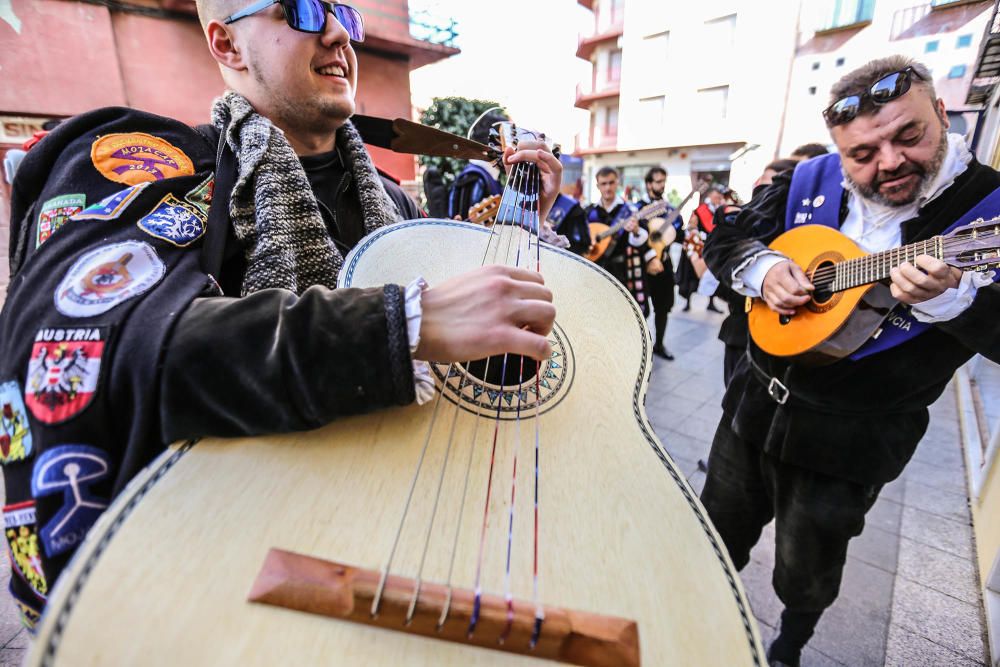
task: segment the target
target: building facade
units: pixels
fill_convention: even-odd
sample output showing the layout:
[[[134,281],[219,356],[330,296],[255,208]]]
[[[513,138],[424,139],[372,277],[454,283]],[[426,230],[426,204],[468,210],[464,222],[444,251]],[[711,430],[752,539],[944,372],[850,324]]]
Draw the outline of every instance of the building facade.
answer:
[[[192,125],[209,122],[212,100],[225,89],[218,67],[209,54],[196,14],[194,0],[132,0],[110,3],[73,0],[10,0],[0,3],[0,161],[48,123],[102,106],[127,106],[175,118]],[[409,70],[458,53],[457,48],[412,37],[407,0],[355,0],[354,4],[366,18],[366,41],[357,47],[360,75],[356,107],[361,114],[410,118]],[[413,157],[372,148],[376,164],[403,181],[413,181],[416,168]],[[9,178],[0,178],[0,253],[6,256],[9,231]],[[7,262],[0,262],[0,289],[7,283]]]
[[[590,131],[577,138],[577,154],[585,157],[585,183],[587,195],[596,194],[593,182],[595,172],[605,164],[619,168],[626,186],[644,195],[643,177],[649,166],[661,166],[668,170],[667,192],[683,198],[701,177],[710,176],[749,197],[751,184],[776,151],[790,62],[794,56],[798,0],[777,0],[767,3],[732,0],[711,0],[694,4],[673,0],[657,3],[634,0],[578,0],[594,14],[594,31],[581,36],[577,56],[592,62],[592,79],[577,88],[576,106],[590,110]]]
[[[989,0],[934,0],[917,3],[913,0],[777,0],[765,3],[748,0],[708,0],[694,4],[673,0],[655,3],[642,0],[578,0],[593,16],[593,26],[581,35],[576,55],[591,63],[591,77],[577,86],[576,106],[590,111],[589,130],[577,137],[576,154],[585,158],[585,200],[597,196],[592,177],[605,164],[621,169],[626,187],[643,195],[642,178],[649,166],[658,165],[668,169],[668,190],[682,198],[702,175],[731,186],[745,199],[765,165],[804,143],[831,143],[820,112],[827,106],[830,86],[843,74],[873,58],[899,53],[921,60],[931,68],[937,92],[949,110],[953,131],[972,135],[977,114],[965,98],[984,29],[994,3]]]
[[[981,40],[994,3],[989,0],[938,0],[916,4],[911,0],[837,0],[802,3],[800,34],[792,69],[784,115],[785,119],[779,151],[783,155],[790,153],[795,147],[808,142],[827,143],[830,139],[820,112],[829,104],[829,91],[833,83],[846,73],[872,59],[897,54],[909,56],[923,63],[930,69],[937,94],[944,102],[952,124],[951,131],[971,136],[976,120],[975,106],[966,101]]]

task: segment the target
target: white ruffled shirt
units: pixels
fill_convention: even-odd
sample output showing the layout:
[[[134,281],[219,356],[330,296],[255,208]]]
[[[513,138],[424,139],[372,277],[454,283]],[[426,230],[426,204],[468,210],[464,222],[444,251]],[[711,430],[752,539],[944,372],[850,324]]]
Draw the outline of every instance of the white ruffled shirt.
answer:
[[[411,356],[415,353],[420,341],[420,329],[422,321],[422,309],[421,298],[422,292],[429,286],[423,278],[419,276],[407,285],[404,294],[404,307],[409,345],[409,349]],[[425,361],[412,359],[416,398],[416,402],[420,405],[427,403],[434,397],[435,385],[429,363]]]
[[[943,193],[967,167],[973,157],[960,134],[947,134],[948,145],[946,155],[938,174],[923,194],[909,205],[897,207],[874,202],[862,196],[845,175],[842,185],[848,192],[848,213],[840,229],[841,233],[852,239],[864,250],[870,253],[901,246],[901,223],[917,216],[920,209]],[[911,309],[917,320],[930,323],[950,320],[956,317],[971,305],[979,287],[992,283],[993,273],[964,272],[959,286],[948,289],[938,296],[915,305]],[[747,296],[760,297],[764,278],[770,268],[788,258],[774,251],[765,251],[751,258],[733,270],[732,283],[736,291]]]

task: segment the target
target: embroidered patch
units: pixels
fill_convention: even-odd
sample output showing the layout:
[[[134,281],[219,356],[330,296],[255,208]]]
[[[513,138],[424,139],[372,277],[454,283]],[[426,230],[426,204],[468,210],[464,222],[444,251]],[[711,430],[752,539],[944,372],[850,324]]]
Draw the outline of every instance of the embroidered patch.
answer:
[[[169,178],[194,174],[193,163],[185,153],[165,140],[146,133],[115,133],[98,138],[92,145],[91,158],[96,169],[106,178],[112,181],[130,185]]]
[[[138,227],[150,235],[180,247],[186,247],[201,237],[205,231],[206,217],[198,207],[179,199],[172,194],[168,193],[149,214],[139,219],[137,223]]]
[[[18,599],[15,593],[11,590],[11,594],[17,604],[20,618],[22,625],[34,635],[36,627],[41,615],[40,611],[25,603]]]
[[[26,459],[33,451],[32,438],[24,402],[20,388],[16,381],[8,381],[0,385],[0,461],[5,465],[12,462]]]
[[[101,314],[132,297],[144,293],[161,279],[166,271],[164,265],[150,244],[138,241],[126,241],[100,247],[87,252],[77,259],[59,284],[54,295],[55,306],[60,313],[72,317],[87,317]]]
[[[807,222],[808,218],[806,213],[802,212],[795,213],[793,224],[803,224]]]
[[[36,523],[35,501],[27,501],[5,506],[3,510],[8,553],[13,570],[29,585],[34,593],[42,600],[46,599],[48,591],[47,581],[43,569]]]
[[[118,218],[131,202],[150,184],[148,183],[141,184],[127,188],[115,193],[88,207],[76,215],[72,216],[72,220],[77,221],[100,220],[112,220]]]
[[[86,196],[82,194],[67,194],[48,200],[43,203],[36,230],[36,249],[43,243],[70,218],[84,209],[86,205]]]
[[[35,418],[47,424],[54,424],[67,420],[83,411],[90,403],[97,389],[106,338],[105,331],[99,328],[79,328],[75,329],[42,329],[37,333],[28,365],[25,401]]]
[[[109,458],[106,452],[96,447],[79,444],[68,444],[54,447],[41,453],[35,463],[31,482],[32,493],[36,498],[62,493],[64,497],[63,507],[41,528],[40,534],[47,556],[52,557],[72,549],[80,544],[93,524],[106,508],[108,503],[93,496],[88,488],[107,477],[110,470]]]
[[[199,208],[203,213],[207,217],[214,192],[214,175],[210,175],[207,179],[194,189],[185,195],[185,199]]]
[[[817,196],[813,199],[813,207],[816,208],[822,206],[825,201],[825,196],[821,194]]]

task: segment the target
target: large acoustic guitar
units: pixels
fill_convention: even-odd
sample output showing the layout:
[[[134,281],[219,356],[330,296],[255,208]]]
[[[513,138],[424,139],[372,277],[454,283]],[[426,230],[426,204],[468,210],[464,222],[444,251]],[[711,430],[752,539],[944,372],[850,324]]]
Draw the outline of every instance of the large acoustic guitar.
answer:
[[[458,364],[432,364],[438,394],[431,402],[344,419],[312,432],[237,439],[213,438],[173,445],[132,482],[95,525],[51,594],[28,663],[67,665],[292,665],[472,667],[561,664],[626,667],[766,665],[760,639],[737,573],[692,489],[654,434],[643,407],[651,367],[650,338],[641,312],[618,281],[593,263],[537,240],[539,178],[533,165],[513,168],[493,227],[448,220],[412,220],[383,228],[364,238],[345,260],[340,287],[404,284],[421,274],[433,285],[485,262],[516,264],[543,272],[558,309],[550,357],[540,364],[511,355]],[[605,354],[608,340],[616,341],[614,360]]]
[[[770,247],[788,257],[803,269],[815,288],[810,301],[798,309],[794,316],[782,316],[771,310],[762,299],[748,300],[750,333],[755,343],[764,351],[774,356],[794,358],[798,363],[813,364],[830,363],[851,354],[879,332],[897,304],[887,286],[891,269],[905,262],[913,263],[918,254],[929,255],[959,269],[984,271],[1000,267],[1000,218],[974,222],[957,228],[948,234],[877,253],[867,254],[850,239],[831,227],[814,224],[801,226],[786,232],[773,241]]]

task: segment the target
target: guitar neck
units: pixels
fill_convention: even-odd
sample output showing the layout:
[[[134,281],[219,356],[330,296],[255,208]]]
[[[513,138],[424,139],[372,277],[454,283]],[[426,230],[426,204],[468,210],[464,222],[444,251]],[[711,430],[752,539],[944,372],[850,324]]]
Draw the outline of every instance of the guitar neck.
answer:
[[[628,222],[633,219],[645,219],[651,216],[654,216],[666,209],[669,204],[666,200],[663,200],[649,204],[638,211],[623,218],[612,225],[606,230],[597,236],[597,240],[602,240],[618,232]]]
[[[837,292],[880,281],[889,278],[891,269],[905,262],[914,263],[917,256],[926,254],[942,261],[944,256],[943,237],[937,236],[929,239],[834,264],[835,275],[830,286],[831,291]]]

